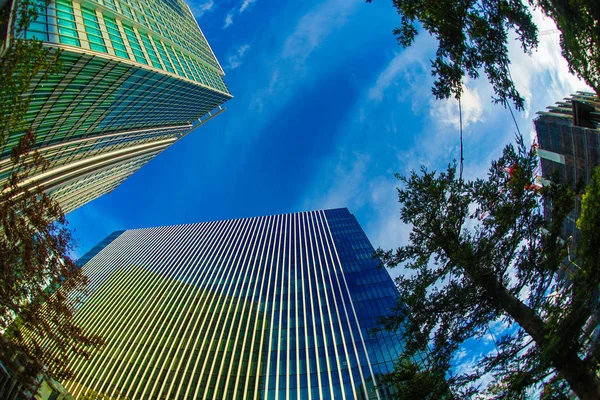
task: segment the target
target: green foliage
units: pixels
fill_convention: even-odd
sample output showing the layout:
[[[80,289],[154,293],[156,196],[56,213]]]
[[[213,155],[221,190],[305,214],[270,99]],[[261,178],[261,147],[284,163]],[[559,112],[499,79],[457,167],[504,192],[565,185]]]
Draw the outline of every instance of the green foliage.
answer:
[[[446,375],[452,391],[457,397],[470,396],[473,382],[490,373],[494,379],[491,385],[479,389],[492,398],[518,399],[527,397],[530,389],[553,377],[552,388],[565,388],[567,384],[582,399],[600,398],[600,381],[595,373],[598,369],[598,345],[587,328],[599,311],[597,290],[600,280],[597,265],[589,263],[584,253],[578,254],[579,272],[568,280],[563,278],[567,247],[558,237],[562,222],[572,208],[574,193],[567,187],[554,184],[542,189],[534,185],[534,173],[538,162],[535,149],[528,149],[519,137],[517,147],[507,146],[499,160],[493,162],[486,179],[463,181],[456,176],[456,165],[450,165],[445,172],[413,172],[407,177],[398,176],[404,187],[398,188],[402,222],[412,225],[410,243],[393,251],[378,250],[378,255],[387,267],[403,266],[406,272],[396,280],[401,297],[393,315],[383,321],[385,328],[394,329],[403,326],[406,341],[404,358],[420,353],[428,353],[428,365],[435,365],[438,375]],[[480,359],[477,368],[468,374],[457,374],[452,363],[457,350],[469,339],[486,336],[491,322],[502,322],[508,329],[495,341],[496,351]],[[547,224],[539,209],[542,198],[553,203],[552,222]],[[582,231],[583,240],[596,243],[600,234],[596,228]],[[593,183],[584,202],[587,206],[598,189],[598,183]],[[597,227],[597,221],[590,219],[589,227]]]
[[[380,386],[389,388],[391,392],[396,394],[396,398],[406,400],[447,400],[454,399],[445,378],[445,371],[430,367],[426,368],[415,363],[409,359],[404,358],[397,361],[394,372],[383,377],[380,381]]]
[[[100,346],[103,342],[99,337],[86,335],[73,321],[73,313],[87,280],[69,255],[73,248],[73,241],[60,206],[39,187],[31,183],[30,179],[34,174],[45,170],[49,165],[35,150],[35,134],[26,124],[24,117],[30,105],[29,89],[32,82],[60,70],[59,53],[44,47],[39,40],[23,40],[28,24],[37,17],[39,7],[44,7],[43,3],[21,1],[12,16],[16,22],[9,38],[9,46],[0,59],[2,71],[0,75],[0,154],[12,148],[10,176],[0,185],[0,360],[17,381],[33,392],[41,373],[60,379],[71,376],[68,364],[72,355],[87,355],[87,349]]]
[[[35,79],[45,79],[48,75],[60,71],[61,65],[59,58],[60,52],[44,47],[40,40],[28,40],[23,38],[29,23],[37,18],[39,4],[31,1],[23,1],[14,16],[17,22],[13,32],[9,36],[9,47],[0,59],[0,98],[0,155],[9,137],[16,134],[23,136],[26,130],[24,117],[29,107],[31,99],[27,94],[31,84]]]
[[[31,172],[43,170],[47,165],[41,156],[31,149],[36,141],[33,133],[29,130],[13,150],[12,158],[13,168],[10,177],[0,190],[0,333],[0,360],[20,383],[31,390],[36,385],[38,376],[43,373],[58,379],[70,377],[69,361],[72,355],[87,356],[87,348],[98,347],[103,343],[99,337],[86,335],[73,320],[74,311],[84,290],[87,279],[69,255],[73,248],[73,240],[60,206],[39,187],[26,184]]]
[[[465,76],[475,79],[484,71],[497,97],[495,101],[505,105],[512,101],[517,109],[523,109],[523,99],[516,89],[509,70],[510,61],[507,48],[509,31],[514,31],[524,52],[529,53],[538,46],[537,29],[527,5],[538,6],[555,21],[561,33],[560,41],[563,55],[568,62],[570,71],[581,78],[600,95],[600,3],[596,0],[479,0],[391,0],[400,17],[400,26],[393,31],[402,47],[412,46],[420,26],[436,38],[439,46],[432,64],[432,75],[436,77],[432,91],[436,98],[445,99],[453,95],[459,99],[463,89],[462,83]]]
[[[595,90],[596,94],[600,96],[600,3],[596,0],[538,0],[536,2],[547,15],[554,19],[561,33],[560,41],[563,55],[568,62],[570,71],[582,79]]]
[[[517,109],[523,109],[524,101],[517,91],[510,75],[508,51],[508,35],[510,30],[514,31],[525,52],[530,53],[537,45],[537,30],[526,4],[516,0],[468,0],[464,1],[448,0],[393,0],[393,4],[401,18],[401,25],[393,31],[400,45],[407,47],[413,43],[418,31],[417,23],[437,39],[438,47],[435,58],[432,62],[432,73],[436,78],[432,91],[436,98],[445,99],[453,95],[459,99],[463,90],[463,78],[467,76],[475,80],[483,69],[497,96],[495,100],[505,106],[512,101]]]
[[[577,222],[577,227],[582,235],[582,239],[578,246],[580,257],[586,257],[586,264],[591,264],[596,260],[600,260],[600,237],[592,234],[600,227],[600,167],[596,167],[591,177],[590,183],[582,197],[581,204],[581,215]]]

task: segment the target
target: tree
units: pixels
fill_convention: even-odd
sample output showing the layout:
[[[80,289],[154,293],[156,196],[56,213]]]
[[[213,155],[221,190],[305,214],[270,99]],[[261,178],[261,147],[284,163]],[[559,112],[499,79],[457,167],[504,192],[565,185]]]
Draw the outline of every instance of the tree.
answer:
[[[24,117],[30,103],[27,92],[33,79],[42,78],[61,69],[58,53],[45,48],[39,40],[24,40],[26,30],[31,21],[37,18],[38,10],[44,3],[22,1],[15,10],[13,17],[16,22],[9,38],[10,44],[0,58],[0,64],[3,72],[0,76],[0,149],[11,145],[17,138],[17,145],[12,148],[9,178],[0,181],[0,360],[18,382],[33,393],[42,373],[58,379],[69,377],[71,373],[68,367],[69,358],[74,354],[86,356],[88,348],[101,346],[102,341],[99,337],[86,335],[73,321],[73,313],[87,280],[69,256],[74,244],[61,208],[52,198],[30,180],[31,176],[46,169],[49,165],[35,149],[35,133],[28,128]]]
[[[47,164],[39,154],[31,149],[36,141],[33,132],[28,131],[13,150],[11,175],[0,191],[0,324],[0,359],[17,380],[27,388],[33,390],[40,374],[47,374],[56,379],[70,378],[69,359],[74,354],[88,357],[87,348],[102,346],[102,339],[95,335],[87,336],[72,318],[87,279],[69,255],[73,248],[73,240],[60,206],[39,187],[27,183],[32,171],[43,171]]]
[[[595,90],[596,94],[600,97],[600,3],[596,0],[538,0],[537,3],[544,12],[554,20],[561,33],[560,42],[562,50],[562,54],[567,61],[571,72],[579,77]]]
[[[463,90],[463,78],[467,76],[473,79],[479,78],[481,70],[485,72],[497,97],[495,101],[505,106],[512,101],[516,108],[522,110],[525,102],[516,89],[509,70],[510,60],[508,56],[508,36],[510,29],[515,32],[524,52],[529,53],[538,46],[537,28],[526,5],[518,0],[485,0],[481,1],[469,0],[393,0],[393,4],[401,18],[401,25],[393,31],[400,45],[407,47],[412,45],[418,32],[417,22],[438,40],[438,47],[435,58],[432,62],[432,75],[436,77],[432,91],[436,98],[445,99],[454,96],[459,99]]]
[[[600,365],[599,346],[588,328],[597,324],[599,312],[598,287],[600,280],[599,225],[600,172],[596,173],[582,200],[581,241],[570,267],[578,270],[568,279],[559,277],[565,274],[566,246],[559,238],[562,222],[573,206],[573,191],[564,185],[554,184],[541,189],[534,184],[534,171],[538,163],[535,148],[527,149],[520,136],[516,147],[508,145],[499,160],[493,162],[486,179],[464,181],[457,177],[455,163],[444,172],[413,171],[408,177],[397,176],[404,186],[398,189],[402,221],[412,225],[409,244],[392,251],[377,250],[377,254],[387,267],[403,266],[407,273],[396,279],[401,297],[391,316],[383,321],[385,329],[396,329],[401,325],[405,334],[405,358],[421,352],[429,354],[426,366],[439,376],[445,376],[455,397],[472,394],[472,384],[485,374],[492,374],[494,383],[482,389],[492,398],[525,399],[528,391],[546,381],[555,390],[566,390],[566,385],[582,399],[600,399],[600,381],[596,373]],[[467,340],[488,334],[491,322],[503,322],[507,328],[495,342],[496,350],[480,359],[479,367],[468,374],[457,374],[452,364],[454,355]],[[553,215],[548,223],[540,212],[541,200],[552,201]]]
[[[446,99],[453,95],[459,99],[462,93],[464,76],[477,79],[483,69],[497,96],[495,100],[506,107],[512,101],[516,108],[522,110],[525,102],[516,89],[509,70],[510,60],[508,56],[508,32],[513,30],[527,55],[538,46],[537,29],[527,5],[539,7],[555,21],[561,33],[562,54],[568,62],[570,71],[582,79],[600,95],[600,3],[596,0],[482,0],[393,0],[393,4],[401,18],[400,26],[393,31],[400,45],[407,47],[412,45],[418,32],[417,22],[438,40],[438,47],[435,58],[432,62],[432,75],[436,77],[432,91],[437,99]]]
[[[398,399],[415,400],[427,399],[430,400],[455,400],[451,392],[445,375],[445,371],[431,366],[426,366],[420,365],[414,362],[409,358],[402,358],[396,361],[394,371],[381,377],[379,383],[380,387],[389,389]]]
[[[41,76],[43,80],[49,75],[59,72],[63,66],[59,58],[60,52],[43,46],[41,40],[31,39],[25,39],[28,25],[37,18],[40,10],[44,3],[33,1],[25,0],[20,2],[18,7],[13,11],[13,19],[17,21],[13,29],[9,30],[8,43],[1,43],[0,49],[8,46],[3,54],[0,54],[0,102],[0,155],[2,155],[3,149],[9,138],[24,134],[27,128],[24,117],[29,107],[31,98],[25,95],[29,88],[33,79]],[[0,14],[0,24],[9,18],[10,7],[6,7]]]

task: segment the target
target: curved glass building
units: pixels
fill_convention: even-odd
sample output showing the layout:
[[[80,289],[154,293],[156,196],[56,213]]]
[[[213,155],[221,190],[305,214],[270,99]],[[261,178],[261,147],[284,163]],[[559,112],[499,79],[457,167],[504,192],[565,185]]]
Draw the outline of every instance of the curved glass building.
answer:
[[[41,74],[35,78],[26,96],[32,101],[24,121],[37,135],[36,147],[50,163],[50,170],[34,175],[28,183],[39,184],[56,198],[66,212],[110,191],[156,155],[196,127],[224,109],[220,106],[232,97],[223,80],[224,73],[189,8],[180,0],[50,0],[34,0],[40,9],[37,19],[31,23],[25,34],[27,38],[41,40],[51,51],[49,57],[60,50],[61,72],[46,77]],[[10,151],[25,132],[11,132],[0,152],[0,183],[10,174]],[[13,9],[20,7],[20,0],[15,0],[4,5]]]
[[[72,365],[77,378],[62,383],[75,398],[90,391],[112,396],[118,393],[133,399],[385,399],[387,394],[377,387],[378,376],[390,371],[401,350],[400,338],[397,334],[371,332],[378,320],[395,304],[397,292],[389,274],[372,258],[374,250],[355,218],[347,208],[114,232],[80,260],[89,279],[89,295],[75,318],[89,332],[101,335],[106,341],[106,348],[91,354],[91,360],[75,359]]]

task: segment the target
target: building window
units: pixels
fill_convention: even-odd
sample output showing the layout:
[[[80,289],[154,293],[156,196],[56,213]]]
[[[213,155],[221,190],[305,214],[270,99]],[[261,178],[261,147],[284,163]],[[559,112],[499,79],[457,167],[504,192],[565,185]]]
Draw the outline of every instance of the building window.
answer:
[[[56,3],[57,20],[60,43],[75,46],[80,46],[80,42],[78,37],[72,3],[67,0],[57,0]]]
[[[91,49],[97,51],[107,53],[107,49],[104,42],[98,21],[95,11],[90,9],[86,7],[81,8],[84,23]]]

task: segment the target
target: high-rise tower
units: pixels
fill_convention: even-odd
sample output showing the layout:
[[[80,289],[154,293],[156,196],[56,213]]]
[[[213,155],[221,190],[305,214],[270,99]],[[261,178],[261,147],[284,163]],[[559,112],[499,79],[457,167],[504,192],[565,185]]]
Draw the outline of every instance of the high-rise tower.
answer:
[[[583,187],[589,183],[594,168],[600,165],[600,99],[595,95],[590,93],[578,92],[544,111],[537,112],[538,116],[534,122],[537,135],[538,147],[538,152],[541,162],[542,183],[545,184],[547,179],[555,176],[562,182],[570,185]],[[580,200],[575,198],[573,210],[565,220],[562,236],[567,240],[570,236],[577,242],[578,232],[575,225],[580,213]],[[547,201],[544,206],[546,215],[549,216],[552,205]]]
[[[371,399],[386,399],[384,391],[376,388],[378,376],[390,370],[401,349],[400,337],[396,334],[372,332],[380,317],[387,314],[396,301],[397,291],[390,277],[373,258],[374,250],[355,218],[347,209],[331,210],[114,232],[80,260],[89,279],[90,294],[75,318],[88,332],[100,334],[106,341],[106,349],[91,354],[91,361],[77,359],[71,364],[77,378],[62,383],[75,397],[91,390],[109,395],[120,393],[132,399]]]
[[[24,121],[37,135],[37,147],[50,164],[50,170],[35,175],[29,183],[39,184],[56,198],[67,212],[113,189],[143,165],[187,133],[222,110],[221,105],[232,97],[222,79],[224,73],[189,8],[180,0],[51,0],[48,4],[43,0],[34,0],[41,10],[37,19],[30,24],[24,36],[41,40],[52,52],[61,51],[62,71],[49,77],[37,76],[26,95],[32,100]],[[10,171],[10,150],[25,132],[11,132],[0,152],[0,182],[6,179]],[[4,2],[4,7],[19,8],[20,0]]]

